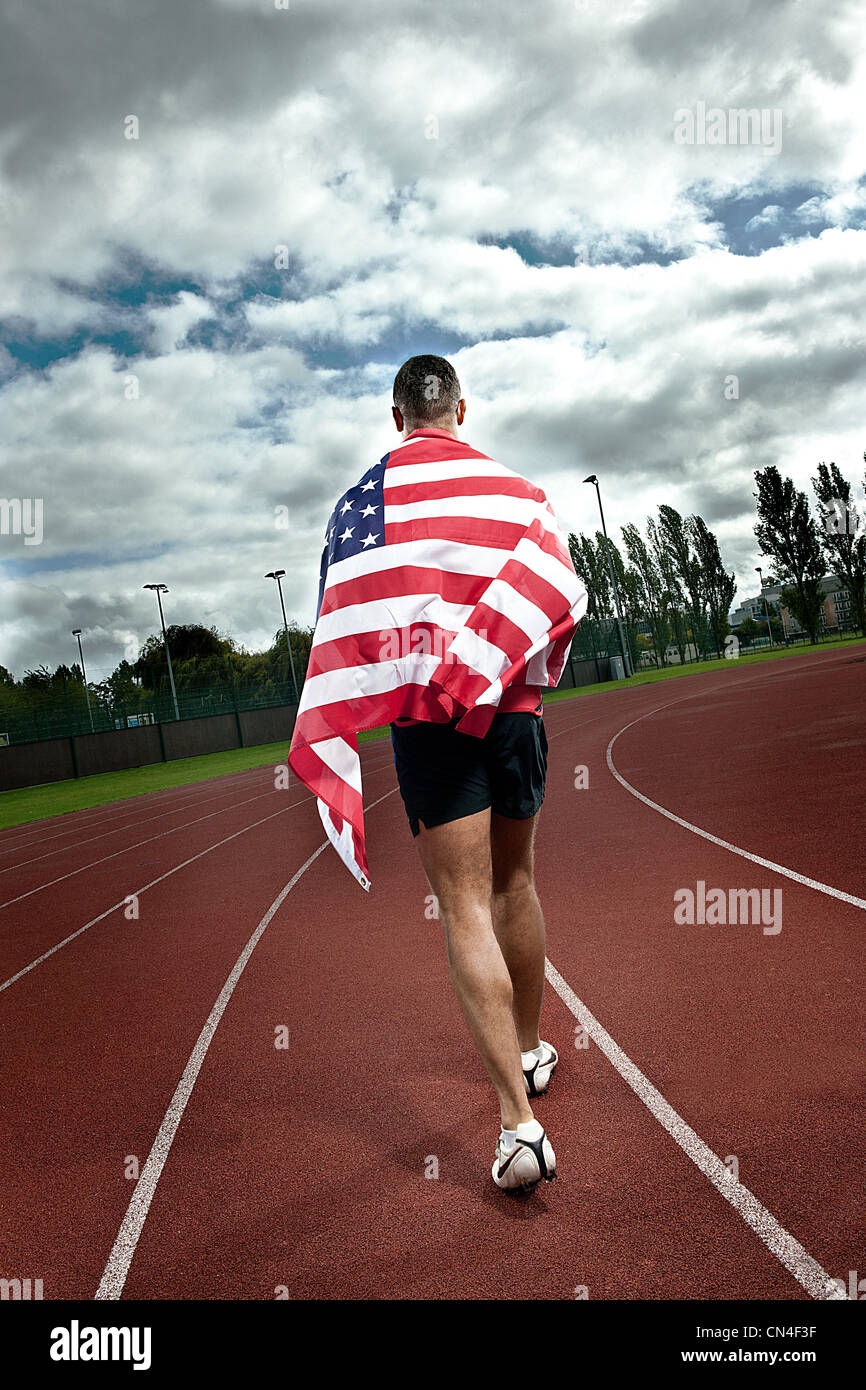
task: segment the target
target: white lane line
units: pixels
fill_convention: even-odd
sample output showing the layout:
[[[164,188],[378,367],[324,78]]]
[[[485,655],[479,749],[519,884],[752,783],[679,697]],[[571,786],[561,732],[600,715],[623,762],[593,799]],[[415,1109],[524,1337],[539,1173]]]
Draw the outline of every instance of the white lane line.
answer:
[[[304,803],[311,798],[307,797],[244,827],[185,860],[143,886],[135,890],[68,936],[12,976],[0,984],[0,992],[6,989],[73,940],[126,904],[129,896],[139,896],[185,867],[238,837],[295,807]]]
[[[304,873],[331,843],[327,838],[312,854],[279,893],[257,926],[230,973],[192,1051],[189,1060],[164,1117],[134,1191],[95,1295],[96,1300],[116,1300],[120,1298],[151,1203],[185,1109],[217,1027],[251,954],[277,910]],[[365,814],[397,791],[394,787],[365,809]]]
[[[129,853],[138,848],[201,823],[206,820],[227,813],[253,801],[267,796],[280,794],[275,789],[264,793],[259,793],[240,802],[233,802],[212,812],[153,835],[96,860],[80,866],[57,878],[45,882],[15,897],[0,904],[1,910],[81,873]]]
[[[171,869],[129,894],[59,942],[12,976],[0,983],[0,993],[97,923],[103,920],[125,905],[129,896],[138,896],[198,859],[254,828],[283,813],[313,799],[311,795],[307,794],[299,800],[226,837],[178,864]],[[241,801],[238,806],[247,804]],[[247,800],[259,799],[255,797]]]
[[[48,850],[44,853],[11,865],[0,866],[0,875],[20,869],[54,855],[68,853],[96,840],[124,832],[128,833],[153,820],[164,820],[170,816],[192,808],[196,809],[214,799],[223,799],[229,795],[229,788],[224,791],[204,798],[196,797],[178,806],[164,807],[152,815],[136,818],[132,821],[116,824],[110,829],[77,841]],[[45,841],[37,842],[24,848],[40,847],[50,839],[61,838],[57,837],[46,837]],[[232,802],[229,805],[238,805],[244,803]],[[90,825],[79,828],[89,829]]]
[[[163,831],[135,843],[126,845],[120,850],[72,870],[66,874],[45,882],[30,890],[0,904],[0,910],[59,883],[89,869],[100,865],[159,839],[166,837],[220,815],[224,815],[253,801],[272,795],[280,795],[279,791],[272,788],[265,792],[258,793],[239,802],[232,802],[212,812]],[[376,767],[370,771],[370,775],[375,775],[381,768]],[[313,799],[309,793],[303,800]],[[302,804],[297,802],[292,805]]]
[[[572,990],[550,961],[546,959],[545,970],[546,977],[566,1006],[618,1072],[657,1120],[773,1254],[815,1300],[848,1301],[844,1290],[777,1220],[745,1186],[732,1176],[729,1169],[680,1116],[612,1038]]]
[[[629,783],[618,771],[613,761],[612,750],[618,738],[635,724],[659,710],[652,710],[640,716],[619,730],[609,742],[606,752],[607,765],[614,778],[629,792],[644,804],[681,827],[728,851],[814,890],[866,911],[866,900],[823,883],[735,845],[683,819],[646,796]],[[663,709],[669,706],[662,706],[657,709]]]

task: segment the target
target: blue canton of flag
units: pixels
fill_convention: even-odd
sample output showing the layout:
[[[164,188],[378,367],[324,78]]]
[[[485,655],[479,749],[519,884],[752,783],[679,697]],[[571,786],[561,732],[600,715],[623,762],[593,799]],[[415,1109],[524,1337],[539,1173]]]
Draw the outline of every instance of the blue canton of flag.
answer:
[[[385,469],[389,455],[387,453],[377,465],[367,471],[360,483],[345,493],[338,502],[329,520],[320,569],[320,582],[316,614],[318,620],[329,565],[385,544],[383,485]]]

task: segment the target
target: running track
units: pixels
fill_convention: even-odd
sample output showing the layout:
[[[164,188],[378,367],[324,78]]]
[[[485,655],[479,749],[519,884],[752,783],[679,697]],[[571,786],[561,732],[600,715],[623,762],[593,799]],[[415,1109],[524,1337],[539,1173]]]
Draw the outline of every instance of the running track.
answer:
[[[0,834],[0,998],[2,1112],[0,1277],[43,1278],[45,1299],[325,1299],[572,1299],[584,1288],[590,1299],[825,1299],[851,1269],[865,1275],[863,1174],[864,816],[866,649],[855,647],[555,703],[545,713],[550,749],[548,793],[539,828],[538,881],[548,925],[548,980],[543,1031],[562,1057],[550,1094],[535,1107],[556,1146],[560,1179],[528,1197],[499,1194],[489,1179],[499,1112],[450,990],[439,924],[425,916],[426,885],[403,813],[388,740],[365,745],[362,758],[372,890],[365,895],[325,843],[314,803],[296,779],[279,791],[268,767],[11,829]],[[673,893],[701,880],[710,888],[782,888],[783,930],[768,935],[760,924],[675,925]],[[588,768],[588,788],[574,787],[576,766]],[[574,1046],[579,1018],[590,1046]]]

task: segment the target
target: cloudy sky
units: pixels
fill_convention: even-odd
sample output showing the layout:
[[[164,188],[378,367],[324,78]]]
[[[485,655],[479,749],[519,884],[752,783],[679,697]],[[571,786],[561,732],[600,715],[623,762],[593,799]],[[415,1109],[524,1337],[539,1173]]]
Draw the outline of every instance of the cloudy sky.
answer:
[[[836,461],[852,482],[862,483],[866,400],[866,10],[846,0],[438,0],[16,0],[0,0],[0,495],[43,502],[42,538],[0,534],[0,662],[15,673],[76,658],[72,627],[83,627],[89,678],[99,681],[159,626],[149,582],[168,583],[167,621],[212,624],[256,650],[270,643],[281,618],[270,569],[284,568],[289,618],[313,622],[323,529],[336,497],[398,440],[388,409],[395,368],[411,353],[437,351],[454,361],[468,402],[464,439],[545,486],[564,529],[595,529],[595,492],[580,479],[598,473],[611,532],[667,503],[705,516],[746,597],[760,559],[754,538],[753,470],[773,462],[807,488],[818,461]],[[728,117],[741,108],[762,113],[762,122]]]

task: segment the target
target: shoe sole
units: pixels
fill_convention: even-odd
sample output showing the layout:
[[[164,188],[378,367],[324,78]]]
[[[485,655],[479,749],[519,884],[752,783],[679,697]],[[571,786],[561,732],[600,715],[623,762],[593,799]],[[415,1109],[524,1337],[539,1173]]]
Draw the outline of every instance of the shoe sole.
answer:
[[[493,1178],[495,1184],[500,1191],[520,1193],[518,1192],[530,1192],[535,1190],[542,1182],[549,1183],[555,1181],[558,1175],[555,1170],[543,1179],[539,1178],[532,1181],[524,1181],[515,1186],[509,1186],[498,1183],[494,1173]],[[498,1159],[495,1166],[498,1167]]]

